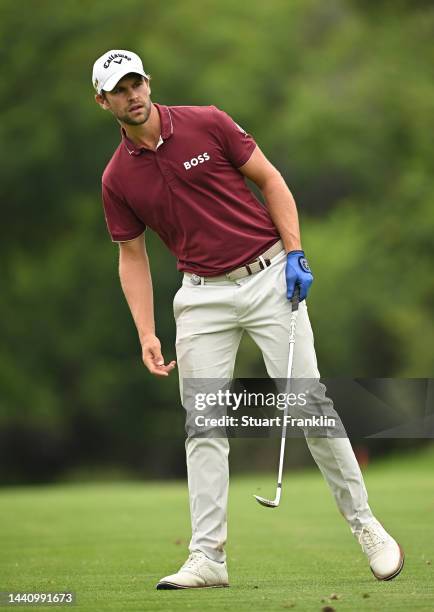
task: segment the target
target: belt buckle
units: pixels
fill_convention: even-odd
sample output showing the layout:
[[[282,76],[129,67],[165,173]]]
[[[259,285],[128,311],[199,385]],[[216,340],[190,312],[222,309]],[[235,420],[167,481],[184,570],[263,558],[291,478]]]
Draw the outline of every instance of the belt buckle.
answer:
[[[201,277],[196,274],[192,274],[190,279],[193,285],[200,285],[201,283]]]

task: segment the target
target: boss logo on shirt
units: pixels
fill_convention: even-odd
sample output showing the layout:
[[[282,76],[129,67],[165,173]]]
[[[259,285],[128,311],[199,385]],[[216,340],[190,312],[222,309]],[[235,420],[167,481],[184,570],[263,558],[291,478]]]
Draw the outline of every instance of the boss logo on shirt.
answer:
[[[210,155],[206,152],[205,152],[195,157],[194,157],[190,160],[183,163],[184,166],[187,171],[193,167],[205,162],[206,161],[210,160]]]

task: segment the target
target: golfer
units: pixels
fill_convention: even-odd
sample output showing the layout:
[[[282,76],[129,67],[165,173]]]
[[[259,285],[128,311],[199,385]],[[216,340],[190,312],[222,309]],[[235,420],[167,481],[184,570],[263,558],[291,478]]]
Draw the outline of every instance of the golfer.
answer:
[[[245,330],[260,348],[270,378],[287,378],[288,328],[291,311],[289,301],[297,284],[301,292],[294,351],[293,378],[320,378],[306,300],[313,278],[302,249],[296,204],[280,173],[266,158],[251,136],[224,112],[213,106],[166,106],[151,102],[150,78],[136,54],[126,50],[110,50],[94,63],[92,79],[98,104],[113,115],[121,127],[121,140],[102,176],[102,189],[105,217],[112,240],[119,244],[119,271],[121,284],[139,335],[144,363],[152,375],[166,378],[176,366],[175,360],[166,364],[155,331],[152,283],[144,233],[147,227],[153,229],[177,258],[178,269],[184,273],[182,285],[173,301],[177,329],[176,350],[181,393],[185,378],[231,379],[241,335]],[[186,449],[192,532],[188,558],[179,571],[158,581],[157,590],[229,586],[225,550],[227,532],[228,460],[229,446],[227,438],[187,437]],[[373,516],[360,470],[348,438],[306,437],[309,449],[332,491],[338,507],[367,556],[372,572],[380,580],[390,580],[402,570],[404,556],[400,547]],[[266,206],[260,203],[244,182],[247,177],[261,190]],[[262,120],[267,123],[266,108]]]

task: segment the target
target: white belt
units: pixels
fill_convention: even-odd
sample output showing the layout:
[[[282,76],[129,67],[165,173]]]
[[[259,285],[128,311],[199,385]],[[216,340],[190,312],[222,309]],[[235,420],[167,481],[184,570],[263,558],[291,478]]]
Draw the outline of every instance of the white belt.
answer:
[[[251,262],[226,273],[222,275],[216,276],[204,277],[186,272],[185,276],[189,277],[194,285],[231,280],[234,281],[255,274],[260,271],[271,265],[271,260],[283,250],[283,244],[281,240],[278,240],[277,242]]]

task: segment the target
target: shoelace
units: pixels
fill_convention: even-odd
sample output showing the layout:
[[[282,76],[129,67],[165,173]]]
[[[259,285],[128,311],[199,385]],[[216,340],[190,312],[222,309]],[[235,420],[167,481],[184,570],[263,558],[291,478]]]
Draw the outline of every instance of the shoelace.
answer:
[[[201,563],[203,558],[203,554],[192,552],[194,553],[191,553],[187,560],[184,564],[181,569],[184,570],[195,571]]]
[[[378,547],[383,544],[387,541],[383,533],[375,526],[370,526],[368,527],[364,527],[359,537],[359,542],[367,553],[372,553]]]

